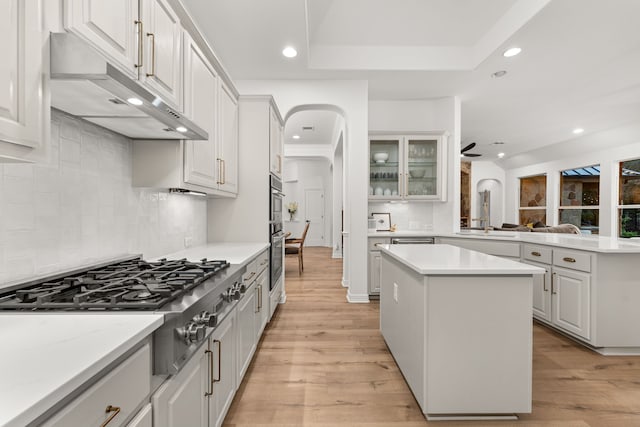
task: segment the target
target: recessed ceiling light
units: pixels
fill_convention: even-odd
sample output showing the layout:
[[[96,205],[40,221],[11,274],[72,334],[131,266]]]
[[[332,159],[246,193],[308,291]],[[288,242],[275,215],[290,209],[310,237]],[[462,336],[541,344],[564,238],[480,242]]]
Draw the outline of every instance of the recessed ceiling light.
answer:
[[[134,97],[132,97],[127,99],[127,102],[133,105],[138,106],[143,104],[143,101],[138,98]]]
[[[284,48],[282,52],[283,55],[288,58],[292,58],[297,56],[297,50],[294,48],[290,46],[288,46]]]
[[[500,71],[495,72],[492,74],[491,75],[492,78],[498,78],[502,77],[507,74],[507,71],[503,70],[498,70]]]
[[[584,132],[584,129],[582,128],[575,128],[572,132],[575,134],[580,134]]]
[[[498,159],[499,158],[503,158],[505,155],[505,153],[503,152],[501,152],[497,154]]]
[[[183,133],[187,132],[188,129],[186,127],[182,126],[178,126],[176,129],[176,131]]]
[[[518,55],[520,52],[521,54],[522,49],[518,47],[514,47],[505,51],[503,54],[504,57],[512,57]]]
[[[298,134],[294,135],[293,134],[292,138],[298,140],[296,139],[300,139],[300,135],[296,135]]]

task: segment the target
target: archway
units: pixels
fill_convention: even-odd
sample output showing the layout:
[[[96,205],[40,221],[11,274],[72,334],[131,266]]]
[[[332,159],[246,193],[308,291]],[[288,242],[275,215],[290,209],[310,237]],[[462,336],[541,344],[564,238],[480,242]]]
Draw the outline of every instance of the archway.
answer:
[[[342,285],[348,288],[349,280],[349,234],[343,230],[349,230],[349,201],[347,197],[348,177],[344,172],[343,166],[347,161],[347,125],[346,114],[343,109],[335,105],[327,104],[304,104],[295,106],[288,111],[284,119],[285,125],[285,149],[284,153],[285,163],[285,187],[287,183],[287,164],[295,165],[291,159],[297,159],[301,162],[324,159],[329,162],[329,168],[331,175],[331,186],[329,190],[332,196],[332,202],[330,210],[331,235],[330,239],[333,257],[343,257],[343,272]],[[338,119],[331,140],[331,144],[316,144],[312,146],[287,142],[287,126],[295,115],[304,112],[332,112]],[[291,192],[299,196],[300,189]],[[290,226],[295,229],[295,223]],[[293,181],[295,177],[289,177]],[[304,184],[298,187],[304,188]]]

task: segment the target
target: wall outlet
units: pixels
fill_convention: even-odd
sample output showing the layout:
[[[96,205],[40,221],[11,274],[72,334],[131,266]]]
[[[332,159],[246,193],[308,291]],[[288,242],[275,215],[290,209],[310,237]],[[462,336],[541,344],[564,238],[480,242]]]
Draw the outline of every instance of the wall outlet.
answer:
[[[393,298],[396,303],[398,302],[398,287],[397,283],[393,283]]]
[[[191,247],[193,243],[193,237],[185,237],[184,240],[184,247],[187,248]]]

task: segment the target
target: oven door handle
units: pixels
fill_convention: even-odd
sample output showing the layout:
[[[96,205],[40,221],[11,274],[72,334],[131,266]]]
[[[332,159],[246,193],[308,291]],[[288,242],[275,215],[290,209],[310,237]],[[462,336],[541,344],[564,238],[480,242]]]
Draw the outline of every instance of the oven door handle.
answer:
[[[272,234],[272,239],[279,239],[284,238],[285,234],[286,233],[280,232],[278,233],[277,233],[273,235]]]
[[[276,195],[280,197],[282,197],[286,196],[285,194],[280,191],[276,189],[272,189],[272,194]]]

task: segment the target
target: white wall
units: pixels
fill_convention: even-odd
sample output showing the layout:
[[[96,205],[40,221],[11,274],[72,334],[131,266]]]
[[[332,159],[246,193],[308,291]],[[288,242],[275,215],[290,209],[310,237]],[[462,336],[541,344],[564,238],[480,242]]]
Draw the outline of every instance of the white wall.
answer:
[[[284,230],[292,233],[292,237],[300,237],[303,231],[307,217],[305,209],[305,189],[324,189],[324,209],[325,223],[322,232],[325,247],[332,247],[332,225],[333,191],[333,179],[331,165],[327,159],[295,159],[285,158],[282,170],[297,169],[298,173],[296,181],[284,181],[283,186],[283,192],[285,193],[283,214],[284,220]],[[298,202],[298,210],[294,216],[294,221],[290,222],[286,205],[293,201]],[[313,241],[307,241],[304,246],[313,246]],[[309,239],[309,233],[306,238]]]
[[[344,152],[345,188],[349,191],[345,195],[345,234],[343,284],[348,287],[347,300],[351,302],[368,302],[367,279],[367,220],[368,158],[367,121],[368,83],[364,81],[313,80],[282,80],[244,81],[240,80],[235,82],[240,94],[272,94],[285,117],[294,112],[302,106],[334,106],[341,110],[346,120],[345,127]]]
[[[617,177],[619,161],[640,158],[640,123],[589,135],[559,144],[550,146],[514,157],[500,164],[506,168],[505,208],[506,222],[518,222],[519,177],[547,173],[547,224],[558,224],[559,186],[559,174],[562,170],[597,164],[600,164],[601,171],[600,184],[600,236],[617,236],[617,195],[618,181]]]
[[[55,272],[126,254],[143,254],[146,259],[184,249],[185,238],[191,238],[193,246],[206,243],[206,199],[132,188],[132,142],[124,137],[54,110],[52,115],[51,130],[52,155],[48,163],[0,165],[0,284],[26,277]]]
[[[429,202],[426,207],[423,202],[416,203],[412,202],[405,206],[394,206],[389,203],[387,208],[376,203],[375,209],[386,208],[397,213],[399,220],[397,224],[400,230],[416,222],[422,223],[424,228],[447,232],[459,230],[460,192],[460,102],[457,96],[430,100],[398,101],[369,101],[369,130],[389,132],[442,131],[449,133],[447,148],[447,202]]]
[[[343,143],[344,123],[336,146],[332,170],[333,178],[333,195],[332,218],[332,236],[333,258],[342,258],[342,212],[344,201],[343,180],[344,172]]]

